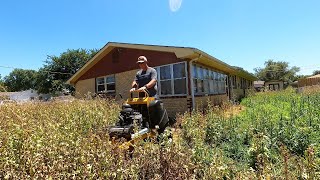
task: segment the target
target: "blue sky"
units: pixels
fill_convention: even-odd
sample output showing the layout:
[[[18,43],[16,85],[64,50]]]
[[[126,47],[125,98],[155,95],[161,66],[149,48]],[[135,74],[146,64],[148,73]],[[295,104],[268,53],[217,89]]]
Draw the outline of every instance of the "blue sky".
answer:
[[[265,61],[269,59],[289,62],[291,66],[301,67],[301,74],[310,74],[315,70],[320,68],[320,0],[312,0],[215,0],[182,0],[180,8],[173,12],[169,5],[169,0],[57,0],[51,1],[29,0],[2,0],[0,7],[0,73],[2,77],[9,74],[13,69],[1,67],[5,66],[36,70],[42,66],[48,55],[58,55],[68,49],[84,48],[89,49],[101,49],[108,41],[134,43],[195,47],[229,64],[242,67],[250,72],[256,67],[263,67]],[[180,0],[173,0],[177,6]]]

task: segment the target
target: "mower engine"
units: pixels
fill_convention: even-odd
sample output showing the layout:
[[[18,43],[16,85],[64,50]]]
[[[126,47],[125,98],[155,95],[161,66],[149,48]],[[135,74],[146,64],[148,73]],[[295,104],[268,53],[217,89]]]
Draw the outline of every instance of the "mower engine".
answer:
[[[166,110],[164,109],[162,101],[153,97],[149,97],[147,91],[137,91],[137,95],[133,98],[133,93],[131,93],[131,98],[128,98],[126,102],[122,107],[122,109],[119,115],[119,121],[115,125],[109,128],[109,135],[112,140],[116,140],[118,139],[125,138],[128,142],[132,144],[134,140],[148,138],[146,137],[156,136],[157,133],[161,134],[169,124],[169,119]]]
[[[109,130],[109,136],[113,138],[118,139],[125,138],[126,140],[130,140],[132,139],[131,134],[134,134],[134,130],[135,126],[138,127],[142,127],[142,114],[138,113],[140,112],[136,112],[127,104],[126,104],[121,107],[123,108],[119,116],[119,120],[116,124],[115,126],[111,126]]]

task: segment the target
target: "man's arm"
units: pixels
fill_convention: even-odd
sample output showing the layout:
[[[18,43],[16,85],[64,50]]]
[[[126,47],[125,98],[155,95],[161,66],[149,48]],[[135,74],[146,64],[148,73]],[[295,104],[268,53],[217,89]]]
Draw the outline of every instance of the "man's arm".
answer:
[[[134,80],[132,83],[132,88],[137,88],[138,86],[137,82]]]
[[[155,85],[157,81],[156,79],[152,79],[149,83],[144,86],[147,88],[147,89],[152,87],[155,86]]]
[[[137,73],[132,83],[132,87],[131,85],[132,89],[131,87],[130,91],[131,92],[135,91],[138,87],[137,78]]]

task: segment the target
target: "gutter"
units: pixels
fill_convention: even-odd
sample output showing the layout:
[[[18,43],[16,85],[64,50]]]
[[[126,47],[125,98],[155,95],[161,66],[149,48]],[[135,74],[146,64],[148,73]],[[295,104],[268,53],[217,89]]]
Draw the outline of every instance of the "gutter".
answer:
[[[202,57],[202,54],[199,54],[199,56],[197,58],[193,59],[189,62],[190,76],[190,87],[191,91],[192,105],[192,110],[196,109],[195,108],[195,98],[194,87],[194,83],[192,75],[194,74],[192,66],[192,63],[196,61]]]

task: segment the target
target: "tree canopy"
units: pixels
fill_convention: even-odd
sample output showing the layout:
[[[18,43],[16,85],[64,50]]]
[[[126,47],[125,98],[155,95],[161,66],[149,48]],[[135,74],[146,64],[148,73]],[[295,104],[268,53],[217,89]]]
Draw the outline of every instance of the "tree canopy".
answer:
[[[76,49],[78,50],[68,50],[64,52],[58,56],[48,56],[43,67],[39,69],[36,83],[37,85],[36,90],[37,88],[38,93],[51,93],[60,92],[66,90],[72,92],[74,91],[74,87],[73,87],[64,83],[74,74],[87,62],[99,51],[94,49],[95,50]]]
[[[13,91],[11,92],[17,91],[21,91],[35,88],[35,80],[37,76],[37,72],[34,70],[16,69],[14,69],[10,74],[4,77],[3,83],[4,85],[7,89],[7,91]]]
[[[290,83],[296,80],[296,73],[299,72],[300,68],[295,66],[291,67],[290,69],[289,64],[290,63],[283,61],[279,61],[269,60],[264,63],[265,67],[261,68],[254,68],[255,74],[259,79],[264,81],[279,80],[285,81]]]
[[[316,70],[312,72],[314,73],[311,75],[315,75],[320,74],[320,70]]]
[[[4,92],[7,91],[5,87],[4,82],[0,73],[0,92]]]

